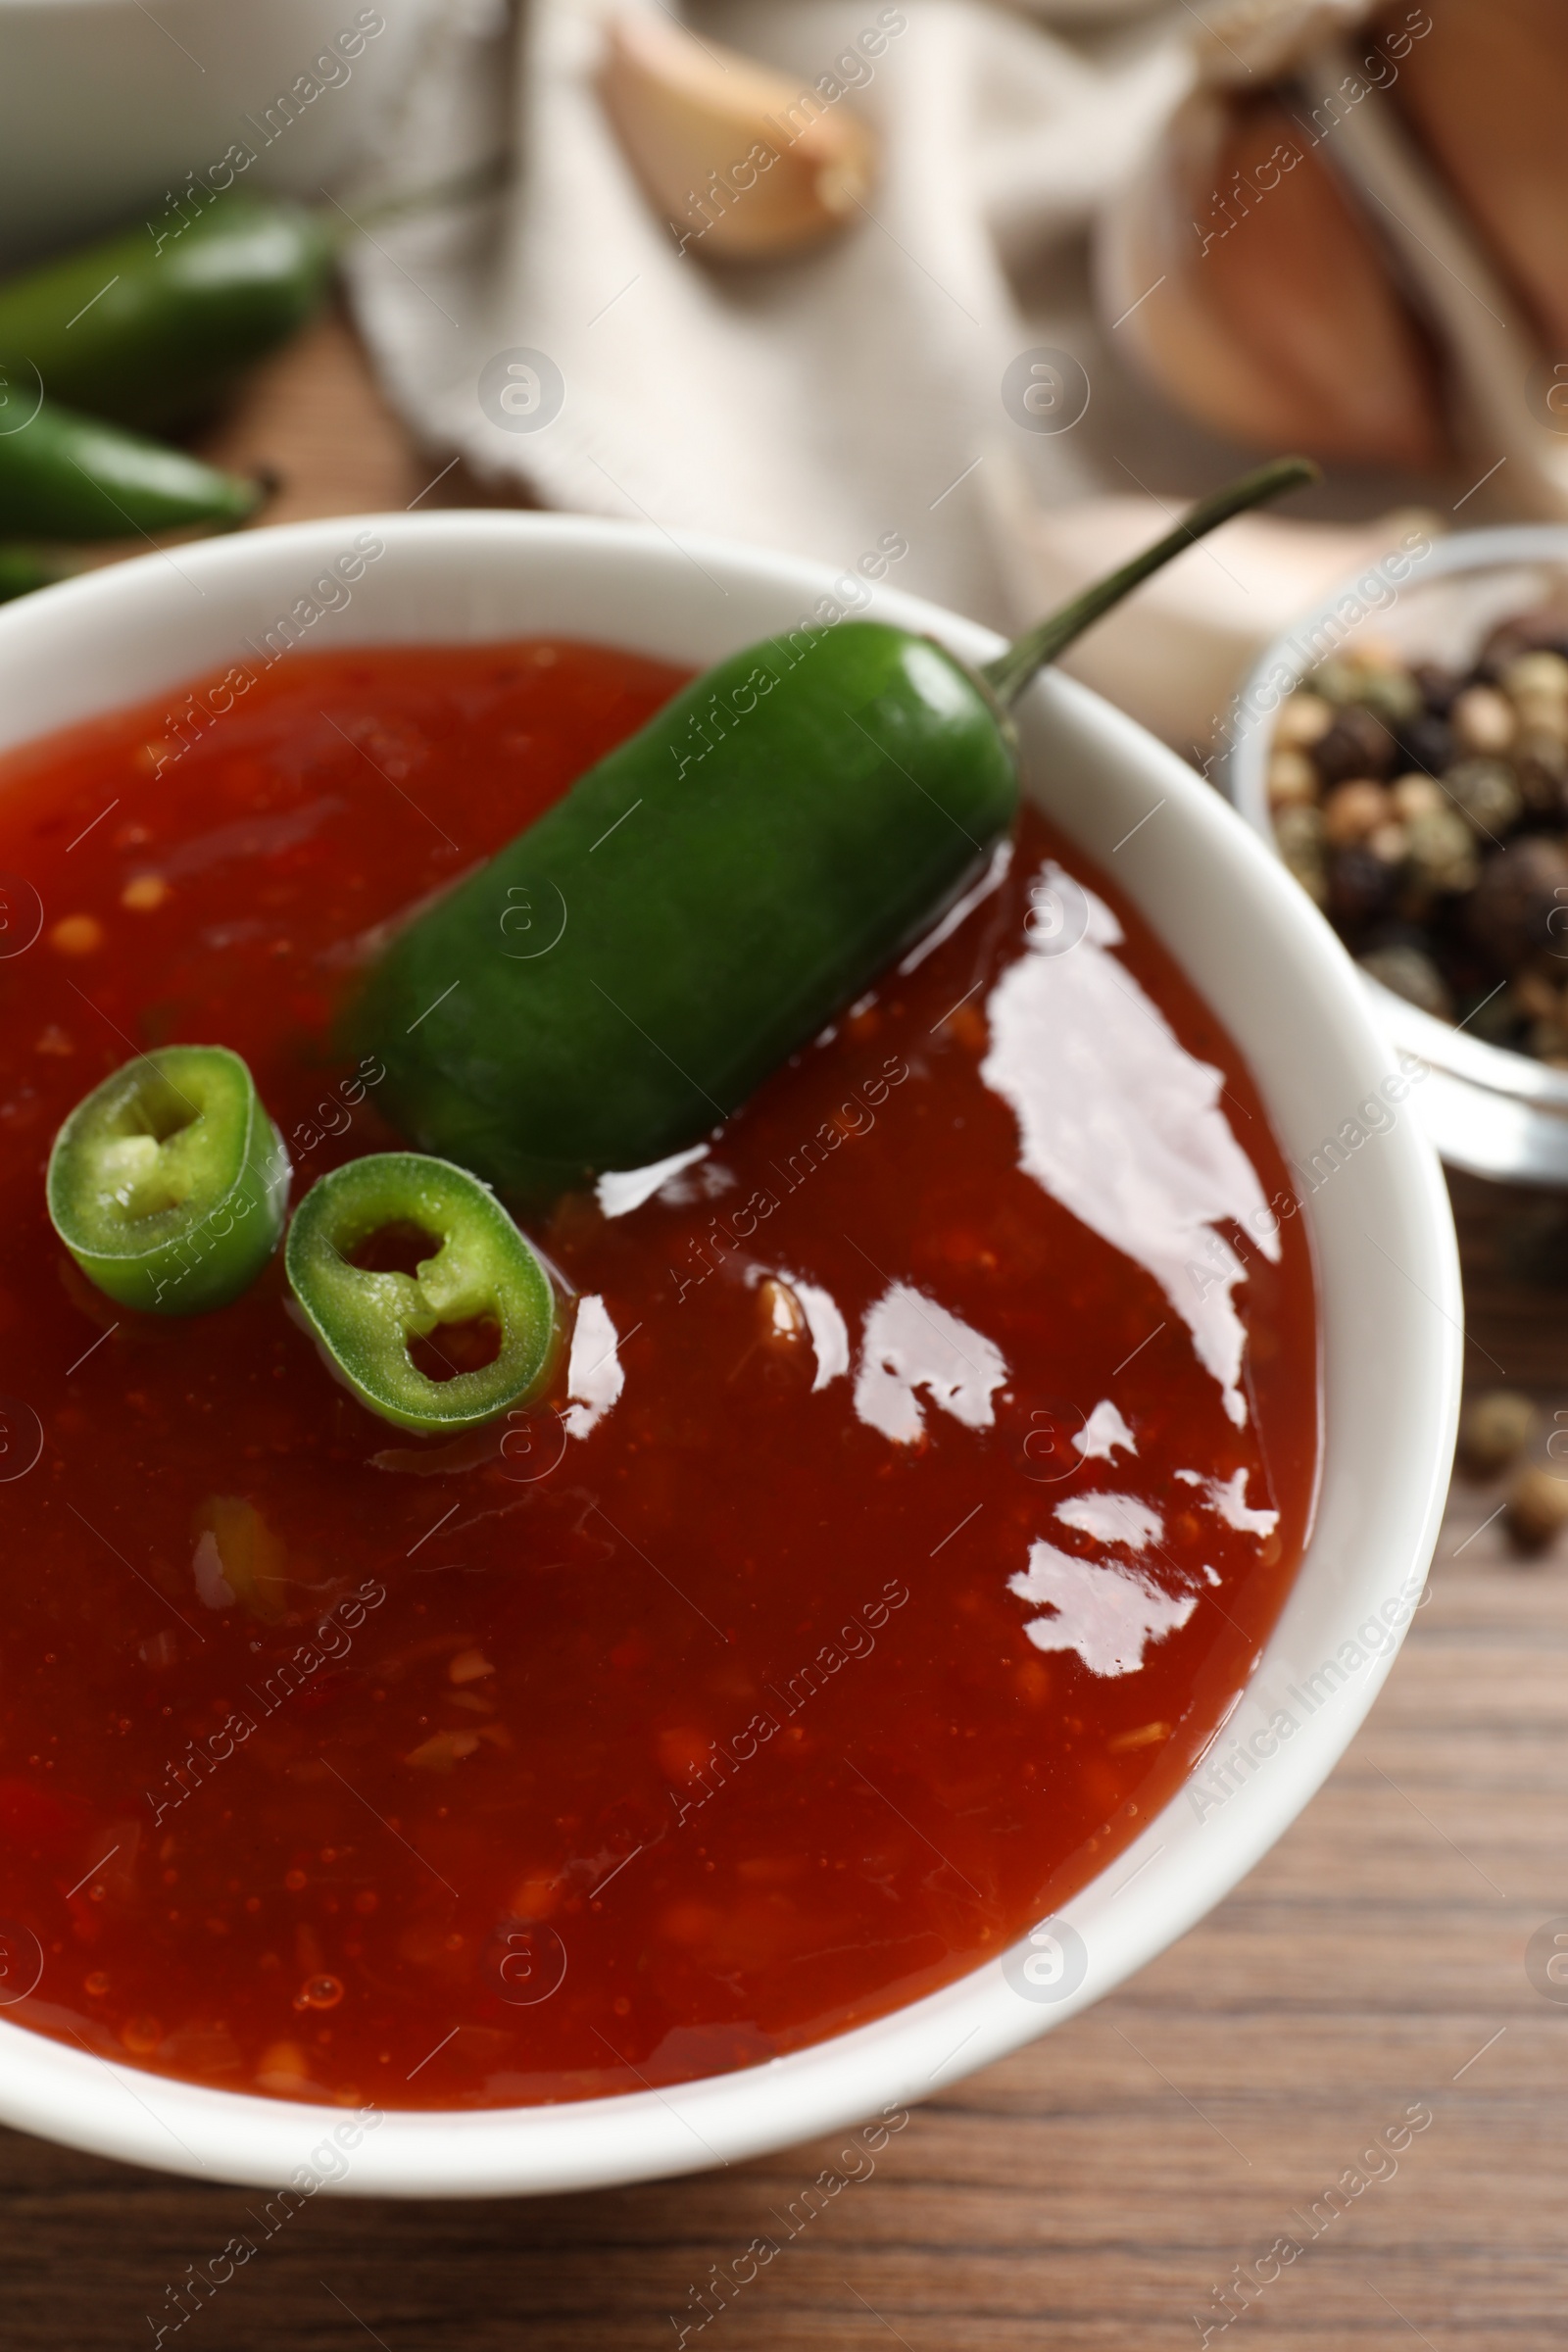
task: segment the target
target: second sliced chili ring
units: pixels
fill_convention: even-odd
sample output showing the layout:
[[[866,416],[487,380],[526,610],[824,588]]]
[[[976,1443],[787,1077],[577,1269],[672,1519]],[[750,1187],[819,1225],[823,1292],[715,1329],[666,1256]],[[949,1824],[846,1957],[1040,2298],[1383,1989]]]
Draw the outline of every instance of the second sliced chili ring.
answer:
[[[327,1365],[372,1412],[404,1429],[422,1434],[457,1432],[485,1423],[542,1388],[556,1357],[561,1312],[552,1281],[540,1260],[488,1187],[454,1163],[415,1153],[391,1152],[353,1161],[320,1178],[302,1201],[289,1232],[284,1259],[290,1286]]]

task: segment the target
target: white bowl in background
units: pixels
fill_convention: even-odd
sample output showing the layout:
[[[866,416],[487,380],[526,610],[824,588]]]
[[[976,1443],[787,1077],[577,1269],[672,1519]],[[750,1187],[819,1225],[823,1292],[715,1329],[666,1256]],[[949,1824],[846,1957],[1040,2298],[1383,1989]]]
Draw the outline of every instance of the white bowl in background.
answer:
[[[387,104],[415,70],[419,40],[440,0],[163,0],[151,11],[130,0],[0,0],[0,262],[14,263],[143,218],[164,228],[178,225],[168,205],[193,172],[203,185],[223,184],[221,161],[238,141],[255,154],[233,184],[308,196],[349,168],[367,146]],[[319,94],[307,98],[295,90],[303,76]],[[315,61],[330,53],[337,59],[317,74]],[[377,19],[384,28],[366,36],[365,25]]]
[[[1376,566],[1347,582],[1262,655],[1238,698],[1236,726],[1224,768],[1225,791],[1248,822],[1275,848],[1266,782],[1273,714],[1284,695],[1330,654],[1353,653],[1357,640],[1375,638],[1409,659],[1467,668],[1495,623],[1551,597],[1568,612],[1568,523],[1493,527],[1431,542],[1390,603],[1379,604],[1362,593]],[[1568,1188],[1568,1073],[1438,1020],[1364,973],[1361,981],[1398,1051],[1418,1057],[1427,1073],[1418,1095],[1423,1124],[1446,1161],[1472,1174],[1535,1185]],[[1343,615],[1348,599],[1361,616],[1345,626]]]
[[[387,2114],[334,2185],[351,2193],[444,2196],[575,2190],[736,2162],[844,2126],[991,2063],[1101,1996],[1168,1945],[1231,1889],[1291,1823],[1337,1762],[1370,1705],[1420,1593],[1445,1497],[1459,1387],[1461,1304],[1453,1230],[1435,1154],[1404,1102],[1302,1199],[1320,1283],[1326,1446],[1320,1505],[1305,1561],[1247,1693],[1188,1787],[1064,1911],[1087,1962],[1081,1983],[1054,2000],[1049,1949],[1040,1985],[1017,1991],[1028,1944],[874,2023],[761,2066],[655,2092],[508,2110]],[[306,634],[313,649],[546,634],[592,640],[698,667],[790,625],[835,584],[826,567],[714,541],[559,515],[455,513],[328,520],[262,530],[130,561],[0,609],[0,748],[175,688],[244,657],[365,532],[384,550]],[[1245,1052],[1286,1153],[1303,1167],[1382,1085],[1397,1097],[1400,1082],[1352,966],[1326,924],[1260,842],[1177,757],[1079,684],[1048,673],[1017,708],[1025,788],[1131,895]],[[0,2119],[25,2130],[139,2164],[262,2185],[283,2183],[343,2120],[342,2111],[221,2091],[122,2068],[0,2020]],[[972,663],[1001,650],[992,632],[885,586],[872,592],[872,615],[934,636]]]

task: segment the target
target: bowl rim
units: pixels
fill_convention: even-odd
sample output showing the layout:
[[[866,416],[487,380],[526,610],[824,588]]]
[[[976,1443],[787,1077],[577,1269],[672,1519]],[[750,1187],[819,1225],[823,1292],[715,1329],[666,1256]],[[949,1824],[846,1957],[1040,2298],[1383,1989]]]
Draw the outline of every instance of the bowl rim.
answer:
[[[1236,1885],[1291,1823],[1338,1761],[1384,1681],[1421,1592],[1446,1495],[1460,1382],[1461,1313],[1456,1246],[1437,1159],[1413,1119],[1397,1119],[1329,1205],[1302,1197],[1318,1262],[1320,1310],[1354,1188],[1372,1186],[1372,1214],[1418,1273],[1397,1267],[1439,1318],[1430,1326],[1398,1284],[1389,1284],[1389,1347],[1404,1373],[1380,1385],[1392,1455],[1378,1491],[1349,1499],[1331,1539],[1321,1512],[1280,1625],[1309,1587],[1348,1638],[1371,1592],[1397,1594],[1402,1616],[1360,1621],[1367,1655],[1315,1705],[1298,1738],[1267,1749],[1249,1732],[1252,1761],[1216,1820],[1192,1830],[1194,1781],[1062,1911],[1089,1953],[1084,1981],[1058,2001],[1019,1997],[1005,1972],[1029,1953],[1027,1938],[945,1987],[869,2024],[751,2069],[676,2086],[548,2107],[383,2112],[341,2174],[331,2140],[344,2110],[215,2089],[130,2069],[0,2020],[0,2119],[68,2143],[158,2169],[264,2185],[294,2180],[302,2193],[461,2196],[569,2191],[726,2165],[849,2126],[880,2109],[886,2120],[1075,2014],[1168,1945]],[[1277,948],[1310,983],[1322,1053],[1338,1087],[1395,1081],[1387,1045],[1337,939],[1262,843],[1175,755],[1082,685],[1051,672],[1019,704],[1019,724],[1130,778],[1173,808],[1190,889],[1224,888],[1231,923]],[[180,549],[177,569],[199,588],[239,587],[286,560],[318,564],[355,529],[376,533],[419,589],[420,562],[481,565],[498,549],[647,582],[646,599],[693,597],[688,564],[738,601],[797,611],[844,582],[829,566],[707,537],[555,514],[447,510],[427,514],[333,516]],[[78,677],[95,634],[104,646],[162,625],[146,609],[171,592],[157,552],[50,588],[0,611],[0,678],[69,658]],[[1001,649],[994,632],[885,584],[871,590],[869,615],[931,635],[972,663]],[[1157,931],[1169,869],[1154,827],[1145,827],[1122,871]],[[347,643],[478,641],[441,608],[413,630],[384,622]],[[117,708],[215,666],[180,652],[139,695],[96,686],[77,715]],[[1270,1661],[1282,1649],[1278,1625],[1233,1719],[1240,1727],[1273,1703]],[[1301,1083],[1292,1066],[1257,1076],[1265,1096]],[[735,638],[695,618],[686,634],[711,639],[710,661]],[[639,643],[621,626],[601,642]]]
[[[1311,646],[1376,564],[1368,564],[1338,585],[1259,655],[1237,696],[1234,709],[1255,720],[1235,730],[1220,770],[1227,797],[1276,857],[1280,856],[1268,802],[1266,776],[1273,721],[1284,699],[1323,658]],[[1434,1068],[1490,1093],[1502,1095],[1557,1117],[1568,1114],[1568,1073],[1467,1034],[1403,1000],[1367,972],[1360,977],[1391,1036]],[[1413,590],[1443,578],[1533,562],[1556,564],[1568,574],[1568,521],[1489,526],[1430,540],[1425,554],[1412,555],[1407,586]],[[1347,630],[1345,642],[1352,641],[1359,621]],[[1362,617],[1376,627],[1376,609]]]

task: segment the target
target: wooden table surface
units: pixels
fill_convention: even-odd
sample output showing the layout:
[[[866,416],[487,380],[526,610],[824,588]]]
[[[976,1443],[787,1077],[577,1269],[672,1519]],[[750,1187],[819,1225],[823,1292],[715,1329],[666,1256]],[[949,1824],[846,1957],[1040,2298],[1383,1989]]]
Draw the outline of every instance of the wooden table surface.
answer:
[[[1229,1901],[1124,1990],[1015,2057],[939,2094],[699,2337],[721,2352],[1149,2352],[1222,2340],[1212,2290],[1257,2260],[1412,2107],[1432,2120],[1320,2233],[1233,2325],[1251,2352],[1561,2347],[1568,2322],[1568,2012],[1532,1988],[1524,1954],[1533,1932],[1568,1906],[1568,1556],[1521,1565],[1487,1522],[1498,1495],[1455,1485],[1433,1589],[1365,1730],[1309,1811]],[[320,2199],[298,2214],[171,2343],[233,2352],[346,2352],[371,2338],[391,2352],[649,2352],[672,2345],[711,2264],[726,2267],[838,2152],[827,2141],[712,2175],[587,2197],[421,2205]],[[7,2352],[109,2352],[151,2342],[167,2286],[243,2229],[256,2193],[144,2173],[0,2132],[0,2343]],[[279,517],[408,505],[443,464],[415,451],[374,393],[352,338],[334,319],[277,362],[209,446],[284,468]],[[1568,1404],[1568,1214],[1548,1200],[1457,1181],[1476,1386],[1505,1380]],[[473,503],[460,468],[426,494],[430,503]]]

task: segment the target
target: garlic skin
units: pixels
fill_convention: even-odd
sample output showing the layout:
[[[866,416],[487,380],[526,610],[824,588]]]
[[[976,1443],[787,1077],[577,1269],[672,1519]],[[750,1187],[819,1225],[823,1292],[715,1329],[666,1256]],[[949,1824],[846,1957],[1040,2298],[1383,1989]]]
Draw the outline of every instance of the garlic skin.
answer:
[[[1097,256],[1101,309],[1153,383],[1202,423],[1259,447],[1293,443],[1324,458],[1412,467],[1451,463],[1463,498],[1482,494],[1468,520],[1498,512],[1550,519],[1568,515],[1568,250],[1562,238],[1561,91],[1568,80],[1568,13],[1559,0],[1446,0],[1442,8],[1368,7],[1367,0],[1212,0],[1190,43],[1191,86],[1145,169],[1102,218]]]
[[[1102,220],[1096,258],[1100,309],[1145,372],[1183,409],[1231,438],[1259,447],[1298,446],[1327,458],[1416,466],[1435,463],[1446,447],[1435,365],[1425,341],[1390,278],[1382,250],[1367,224],[1283,105],[1271,96],[1241,98],[1200,86],[1178,109],[1155,155]]]
[[[600,81],[600,96],[650,200],[667,218],[682,249],[726,260],[759,260],[794,254],[843,229],[855,219],[874,186],[879,150],[871,131],[848,107],[736,53],[700,40],[670,21],[631,10],[611,22]]]

